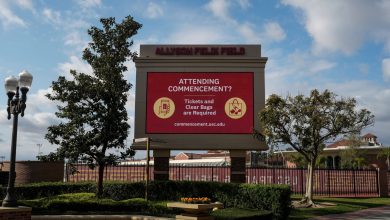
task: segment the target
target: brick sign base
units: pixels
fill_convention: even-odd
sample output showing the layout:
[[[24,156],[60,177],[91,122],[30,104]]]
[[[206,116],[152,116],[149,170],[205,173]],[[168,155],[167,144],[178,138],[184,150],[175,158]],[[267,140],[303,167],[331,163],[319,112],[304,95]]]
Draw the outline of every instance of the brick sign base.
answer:
[[[31,220],[31,210],[33,210],[29,207],[0,207],[0,220]]]

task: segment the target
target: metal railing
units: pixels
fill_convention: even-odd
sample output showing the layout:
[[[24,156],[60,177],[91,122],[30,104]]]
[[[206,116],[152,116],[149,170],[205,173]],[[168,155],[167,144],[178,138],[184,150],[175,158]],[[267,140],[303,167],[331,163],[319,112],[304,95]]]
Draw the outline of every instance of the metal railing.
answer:
[[[374,197],[379,196],[378,174],[378,170],[361,170],[345,169],[341,170],[331,169],[316,169],[314,173],[314,182],[313,189],[314,195],[332,197]],[[304,194],[306,186],[306,169],[296,168],[276,168],[246,167],[246,182],[254,184],[285,184],[290,185],[291,189],[294,194]],[[212,166],[186,165],[170,164],[169,175],[170,180],[206,181],[223,182],[230,182],[230,166],[226,165]],[[145,181],[146,178],[144,165],[122,165],[120,166],[106,166],[104,173],[104,181],[114,181],[134,182]],[[85,164],[76,164],[72,165],[78,170],[73,175],[70,171],[70,165],[66,164],[66,178],[67,182],[97,181],[98,177],[98,173],[97,169],[91,169]],[[154,167],[150,165],[149,176],[153,181],[153,175]]]

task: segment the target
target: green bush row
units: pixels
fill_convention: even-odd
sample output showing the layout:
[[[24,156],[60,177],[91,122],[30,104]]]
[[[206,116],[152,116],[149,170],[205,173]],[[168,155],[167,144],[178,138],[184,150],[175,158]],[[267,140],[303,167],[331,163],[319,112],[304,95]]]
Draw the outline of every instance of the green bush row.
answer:
[[[96,192],[96,183],[89,182],[75,183],[51,182],[43,182],[41,183],[34,183],[16,186],[15,189],[15,193],[18,199],[22,199],[23,200],[40,198],[53,196],[67,193],[88,192]],[[0,194],[1,198],[4,198],[6,194],[6,187],[1,187]]]
[[[214,201],[220,201],[227,207],[232,207],[265,210],[271,210],[275,219],[286,219],[290,212],[291,201],[290,197],[291,193],[290,187],[286,185],[270,185],[248,184],[227,183],[209,182],[179,181],[152,181],[148,187],[150,200],[178,200],[182,197],[207,197]],[[122,200],[127,199],[130,197],[144,197],[144,183],[107,183],[104,188],[104,195],[115,200]]]
[[[159,215],[174,214],[175,210],[168,209],[166,205],[148,201],[140,198],[134,198],[121,201],[115,201],[111,199],[97,199],[93,193],[74,193],[70,194],[64,194],[57,196],[48,197],[40,199],[28,200],[20,200],[18,205],[28,206],[33,208],[33,214],[48,214],[52,213],[56,214],[61,213],[70,213],[74,212],[81,213],[92,212],[103,213],[101,212],[115,213],[120,212],[127,213],[131,210],[131,213],[145,213],[153,215]]]
[[[290,195],[291,193],[289,186],[285,185],[268,185],[246,184],[229,183],[207,182],[179,181],[152,181],[148,186],[150,200],[161,201],[167,200],[176,201],[183,197],[208,197],[213,201],[219,201],[223,203],[226,208],[232,207],[265,210],[271,210],[275,219],[286,219],[289,215],[291,203]],[[80,192],[95,192],[96,184],[92,183],[41,183],[16,187],[16,191],[19,199],[30,199],[46,197],[65,193]],[[131,183],[107,182],[104,186],[104,197],[119,201],[134,198],[143,198],[145,194],[145,186],[143,182]]]

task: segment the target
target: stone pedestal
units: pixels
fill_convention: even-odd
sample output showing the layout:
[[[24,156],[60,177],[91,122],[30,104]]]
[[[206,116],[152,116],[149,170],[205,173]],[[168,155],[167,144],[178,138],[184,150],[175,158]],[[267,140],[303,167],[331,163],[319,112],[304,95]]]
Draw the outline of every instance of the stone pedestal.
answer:
[[[246,181],[246,151],[242,150],[230,150],[231,163],[230,174],[230,178],[231,182],[238,183],[245,183]]]
[[[170,150],[153,150],[154,164],[154,180],[169,180],[169,164],[170,154]]]
[[[31,214],[32,208],[28,207],[0,207],[0,220],[31,220]]]
[[[209,215],[210,211],[214,208],[223,208],[223,204],[219,203],[203,204],[190,204],[178,202],[174,202],[172,203],[167,203],[167,207],[174,208],[179,208],[185,210],[183,211],[185,212],[180,215],[176,215],[176,219],[181,220],[211,220],[215,219],[213,217]]]

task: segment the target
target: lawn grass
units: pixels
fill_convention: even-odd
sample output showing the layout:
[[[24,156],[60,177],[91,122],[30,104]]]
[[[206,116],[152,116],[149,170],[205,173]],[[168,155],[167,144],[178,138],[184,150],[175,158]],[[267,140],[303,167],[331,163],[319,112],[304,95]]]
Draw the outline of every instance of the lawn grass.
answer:
[[[313,218],[313,217],[331,214],[337,214],[356,211],[364,209],[377,207],[385,205],[390,205],[390,198],[318,198],[314,197],[314,202],[321,203],[326,202],[335,204],[335,206],[329,206],[321,208],[303,208],[293,209],[290,214],[289,219],[293,219],[296,220]],[[293,199],[298,199],[299,197],[294,196]]]

